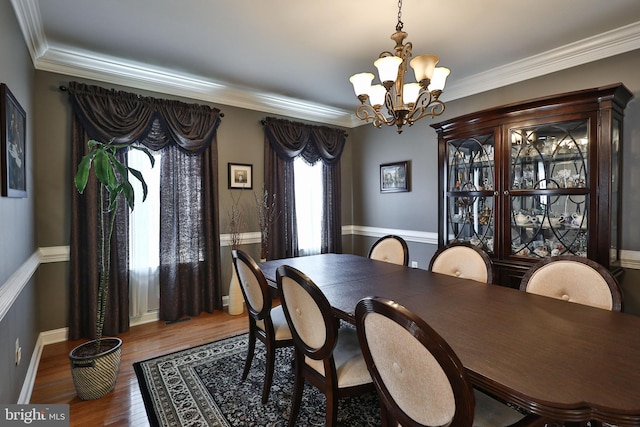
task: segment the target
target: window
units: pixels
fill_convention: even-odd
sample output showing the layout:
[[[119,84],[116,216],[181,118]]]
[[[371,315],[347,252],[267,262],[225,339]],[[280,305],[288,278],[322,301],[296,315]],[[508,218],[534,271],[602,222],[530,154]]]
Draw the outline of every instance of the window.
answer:
[[[142,203],[143,197],[142,186],[136,178],[131,181],[134,187],[136,204],[129,217],[129,271],[130,317],[138,317],[159,309],[159,260],[160,212],[160,182],[161,156],[160,152],[153,153],[156,165],[152,168],[149,160],[146,154],[138,150],[128,150],[128,165],[141,172],[148,187],[147,199]]]
[[[303,256],[317,254],[321,253],[321,236],[322,228],[323,204],[324,197],[323,192],[323,165],[322,161],[318,161],[313,165],[307,164],[301,157],[297,157],[294,161],[295,193],[295,201],[299,254]]]

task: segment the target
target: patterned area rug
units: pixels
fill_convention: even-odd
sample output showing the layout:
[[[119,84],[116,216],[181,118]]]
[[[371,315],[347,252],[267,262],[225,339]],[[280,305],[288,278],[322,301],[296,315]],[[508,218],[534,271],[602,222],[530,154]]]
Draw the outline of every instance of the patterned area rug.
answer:
[[[293,385],[292,349],[278,349],[273,382],[268,403],[262,406],[261,396],[265,370],[265,353],[263,344],[258,340],[252,366],[247,381],[240,382],[246,356],[247,334],[234,337],[137,363],[134,366],[151,426],[286,426],[289,418]],[[379,398],[372,392],[359,397],[339,399],[338,426],[380,426]],[[307,382],[303,395],[303,400],[297,422],[298,426],[324,426],[325,406],[325,396]]]

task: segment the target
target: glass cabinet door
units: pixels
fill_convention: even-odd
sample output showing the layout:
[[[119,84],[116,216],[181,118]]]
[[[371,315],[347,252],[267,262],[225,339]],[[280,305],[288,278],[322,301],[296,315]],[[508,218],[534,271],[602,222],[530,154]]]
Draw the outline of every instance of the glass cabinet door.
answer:
[[[516,257],[541,258],[565,254],[587,256],[589,201],[589,150],[588,119],[509,130],[510,156],[509,187],[511,242],[511,255]]]
[[[494,229],[495,217],[494,185],[495,173],[494,150],[494,135],[487,136],[459,139],[448,142],[446,150],[447,161],[445,183],[446,234],[448,243],[457,241],[466,242],[479,246],[489,253],[493,253],[494,247]]]

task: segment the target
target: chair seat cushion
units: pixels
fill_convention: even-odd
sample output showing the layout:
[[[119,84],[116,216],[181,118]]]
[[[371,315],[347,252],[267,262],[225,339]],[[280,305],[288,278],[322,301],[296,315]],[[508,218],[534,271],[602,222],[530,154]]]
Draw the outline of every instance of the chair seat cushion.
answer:
[[[338,329],[338,337],[336,345],[333,352],[339,388],[350,387],[370,383],[372,380],[366,365],[360,346],[355,328],[347,327],[343,327]],[[306,363],[312,368],[324,376],[324,368],[322,360],[316,360],[306,357]]]
[[[275,337],[276,341],[288,340],[292,339],[292,335],[287,322],[283,309],[281,305],[271,308],[270,314],[274,329]],[[257,327],[264,331],[265,330],[264,321],[261,320],[256,322]]]

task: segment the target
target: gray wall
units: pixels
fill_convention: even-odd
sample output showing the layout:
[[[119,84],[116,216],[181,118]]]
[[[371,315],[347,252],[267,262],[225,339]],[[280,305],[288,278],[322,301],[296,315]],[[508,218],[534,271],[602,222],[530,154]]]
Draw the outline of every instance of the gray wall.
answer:
[[[623,161],[622,239],[621,248],[625,250],[640,251],[640,192],[632,190],[640,181],[640,72],[640,50],[614,57],[465,98],[447,102],[445,114],[433,120],[425,119],[398,135],[394,128],[375,129],[370,124],[354,130],[353,163],[354,224],[366,226],[437,232],[437,135],[429,125],[475,111],[534,98],[622,82],[634,95],[625,112],[625,122],[622,157]],[[380,194],[378,186],[378,172],[380,163],[411,159],[412,165],[412,192]],[[625,302],[628,310],[640,314],[640,287],[637,271],[630,271],[624,277]],[[420,268],[425,268],[435,248],[428,244],[410,243],[411,260],[418,260]],[[367,237],[354,237],[354,252],[364,255],[375,238]],[[446,90],[442,98],[446,101]]]
[[[626,111],[623,155],[625,168],[623,174],[623,249],[640,251],[640,193],[631,189],[640,181],[640,68],[640,50],[448,103],[446,114],[435,120],[426,119],[398,135],[393,128],[374,129],[369,125],[348,130],[349,136],[342,161],[343,199],[342,224],[437,233],[437,161],[436,136],[429,124],[481,109],[532,98],[622,81],[636,95]],[[28,199],[0,198],[0,287],[24,264],[38,247],[67,246],[69,241],[71,178],[74,166],[70,164],[69,143],[70,111],[66,97],[57,87],[74,78],[45,72],[34,72],[30,57],[9,2],[0,2],[0,54],[7,59],[0,62],[0,80],[8,85],[27,113],[27,139]],[[27,363],[32,354],[38,332],[67,326],[68,268],[66,261],[41,265],[0,324],[0,369],[4,374],[0,387],[0,402],[15,402],[26,374]],[[227,184],[227,162],[251,163],[254,167],[254,189],[261,190],[263,178],[263,133],[259,122],[266,113],[216,105],[226,114],[218,131],[220,171],[221,230],[227,232],[227,212],[230,200]],[[379,194],[379,164],[410,159],[412,175],[411,193]],[[626,275],[624,284],[627,309],[640,314],[639,269]],[[366,254],[374,238],[357,234],[343,238],[345,252]],[[409,242],[411,257],[424,269],[435,249],[433,245]],[[101,85],[157,97],[177,99],[181,98],[97,82]],[[23,362],[17,368],[14,364],[14,341],[19,337],[23,350]],[[230,270],[227,248],[223,252],[224,280],[228,284]],[[251,210],[254,196],[248,192],[242,196],[247,211]],[[258,231],[255,218],[249,214],[247,232]],[[258,256],[257,244],[246,247],[253,256]]]
[[[33,126],[35,118],[33,106],[34,97],[32,88],[33,74],[33,67],[10,2],[3,0],[0,4],[0,70],[0,81],[6,84],[25,111],[27,116],[26,149],[27,187],[28,197],[19,199],[0,197],[0,286],[6,283],[11,276],[28,260],[35,250],[34,193],[34,163]],[[32,279],[25,287],[7,313],[0,321],[0,370],[2,377],[0,384],[0,402],[7,403],[16,402],[27,371],[30,356],[33,351],[37,337],[36,323],[37,313],[34,297],[34,280]],[[19,338],[24,357],[20,365],[15,366],[15,340]]]

